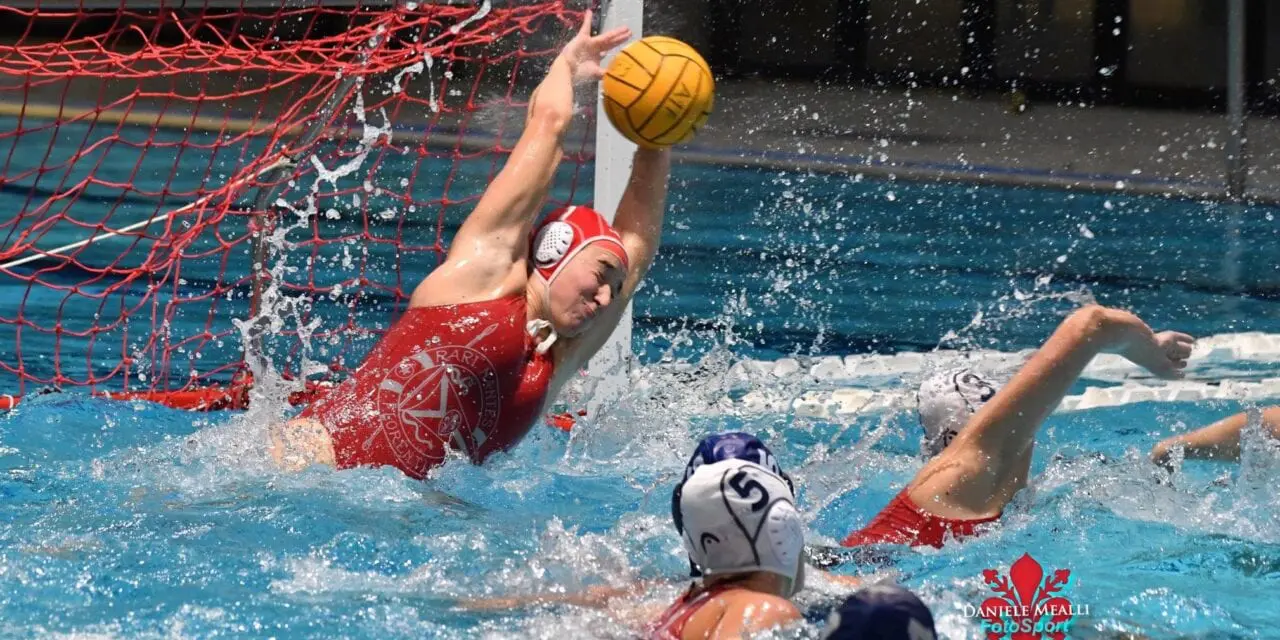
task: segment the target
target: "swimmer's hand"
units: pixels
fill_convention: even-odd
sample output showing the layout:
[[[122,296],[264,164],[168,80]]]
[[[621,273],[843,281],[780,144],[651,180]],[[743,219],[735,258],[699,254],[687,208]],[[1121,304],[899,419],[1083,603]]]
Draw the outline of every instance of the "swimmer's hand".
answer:
[[[628,27],[623,26],[615,28],[596,36],[591,36],[592,24],[592,11],[586,10],[581,28],[574,38],[564,47],[558,57],[566,63],[570,71],[574,84],[579,84],[596,81],[602,78],[605,72],[601,64],[603,58],[608,52],[624,43],[631,37],[632,33]]]
[[[1167,379],[1173,379],[1182,378],[1195,342],[1194,338],[1188,334],[1172,331],[1164,331],[1154,335],[1156,345],[1163,355],[1163,359],[1158,361],[1157,368],[1145,365],[1152,373]]]
[[[1115,309],[1105,309],[1102,330],[1106,350],[1116,353],[1163,379],[1181,379],[1194,343],[1194,338],[1184,333],[1167,331],[1156,334],[1140,319],[1132,313]]]
[[[1167,442],[1162,441],[1153,447],[1150,453],[1150,460],[1155,464],[1169,473],[1175,472],[1176,468],[1172,460],[1172,453],[1171,448]]]

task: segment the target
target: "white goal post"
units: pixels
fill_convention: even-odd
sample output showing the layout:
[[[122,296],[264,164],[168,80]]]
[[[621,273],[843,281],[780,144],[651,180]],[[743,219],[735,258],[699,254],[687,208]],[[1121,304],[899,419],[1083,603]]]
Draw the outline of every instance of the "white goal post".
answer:
[[[595,208],[612,220],[628,181],[636,146],[621,135],[610,123],[605,115],[602,97],[597,92],[594,192]],[[627,387],[632,353],[632,306],[629,304],[611,337],[590,362],[587,373],[599,380],[587,402],[587,412],[593,416],[599,414],[599,409],[617,399]],[[643,36],[643,0],[612,0],[601,4],[601,31],[623,25],[630,27],[635,40]]]

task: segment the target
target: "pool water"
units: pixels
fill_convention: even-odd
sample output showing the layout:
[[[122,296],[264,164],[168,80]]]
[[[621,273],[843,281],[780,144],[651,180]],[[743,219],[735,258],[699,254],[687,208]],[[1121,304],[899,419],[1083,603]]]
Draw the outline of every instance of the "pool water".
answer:
[[[830,544],[869,519],[919,468],[911,414],[867,416],[843,423],[777,415],[696,414],[661,398],[635,393],[572,434],[540,427],[520,447],[482,467],[451,461],[425,484],[386,470],[274,472],[262,457],[262,413],[198,417],[147,404],[124,404],[60,394],[41,396],[0,423],[4,523],[0,530],[0,635],[99,634],[103,637],[629,637],[597,612],[553,607],[523,611],[473,612],[458,608],[465,599],[574,590],[643,579],[678,579],[686,565],[669,518],[669,490],[695,437],[723,429],[742,429],[763,434],[798,482],[813,542]],[[1170,484],[1141,457],[1153,441],[1170,430],[1206,422],[1241,408],[1238,403],[1142,403],[1054,416],[1040,435],[1033,479],[992,535],[937,551],[888,550],[874,562],[841,566],[837,572],[878,575],[891,568],[933,608],[945,638],[981,638],[965,609],[987,598],[981,571],[1006,568],[1026,551],[1048,568],[1068,568],[1076,579],[1069,596],[1091,613],[1076,622],[1082,638],[1111,630],[1141,630],[1149,637],[1268,637],[1280,620],[1271,592],[1280,578],[1280,508],[1272,488],[1280,455],[1259,445],[1244,466],[1188,462]],[[834,587],[820,585],[805,601],[818,615],[836,597]],[[678,382],[670,373],[653,367],[638,374],[655,387]],[[654,606],[675,594],[668,586],[640,600]],[[816,631],[811,625],[785,635],[804,638]]]
[[[476,612],[462,605],[477,598],[579,590],[594,585],[667,578],[674,581],[617,614],[638,616],[671,600],[686,564],[668,515],[670,487],[697,437],[730,428],[762,434],[798,482],[814,543],[830,544],[869,519],[920,467],[911,411],[883,411],[823,418],[784,409],[760,410],[732,401],[759,390],[788,396],[843,385],[888,392],[912,388],[943,356],[904,357],[943,346],[1009,353],[1037,346],[1067,310],[1087,300],[1132,308],[1155,325],[1207,336],[1249,331],[1280,335],[1280,239],[1273,209],[1115,195],[865,180],[858,176],[677,165],[661,256],[635,301],[633,347],[639,357],[623,396],[609,401],[571,434],[539,426],[519,448],[480,468],[452,460],[423,484],[386,469],[280,475],[264,459],[264,430],[291,410],[268,392],[249,413],[187,414],[148,404],[102,401],[75,391],[28,396],[20,408],[0,418],[0,636],[149,637],[631,637],[634,627],[576,607]],[[926,598],[947,638],[983,637],[965,610],[990,596],[980,576],[1030,553],[1047,568],[1072,571],[1071,600],[1090,609],[1071,637],[1106,637],[1137,630],[1152,638],[1266,638],[1280,625],[1280,609],[1270,594],[1280,580],[1280,507],[1272,489],[1280,457],[1265,441],[1251,444],[1244,464],[1188,463],[1170,481],[1142,459],[1156,439],[1237,412],[1246,402],[1206,400],[1098,408],[1055,415],[1041,432],[1031,489],[1020,494],[995,534],[939,551],[890,549],[837,571],[881,576],[888,572]],[[873,353],[899,358],[898,374],[831,382],[798,370],[765,382],[734,378],[737,364]],[[234,294],[217,306],[171,317],[172,335],[224,331],[227,339],[200,345],[201,367],[240,353],[232,321],[247,316],[247,298]],[[68,322],[89,322],[100,303],[3,279],[0,288],[28,319],[59,311]],[[1191,378],[1257,380],[1280,376],[1280,363],[1265,355],[1198,364]],[[245,272],[247,257],[236,252],[228,262],[191,260],[182,271],[188,285],[154,294],[159,301],[199,294],[225,272]],[[120,354],[63,336],[65,374],[78,379]],[[22,342],[29,374],[51,371],[53,341],[27,331]],[[839,590],[816,576],[803,602],[819,620]],[[395,301],[371,293],[359,301],[362,317],[390,321]],[[402,256],[377,243],[368,246],[363,265],[400,264]],[[25,185],[0,188],[0,207],[23,209]],[[390,159],[378,169],[383,184],[417,169]],[[63,225],[42,238],[49,246],[77,239],[75,225]],[[491,164],[482,158],[461,168],[462,180],[483,180]],[[320,322],[339,327],[347,307],[316,308]],[[556,200],[581,199],[591,186],[580,181],[555,193]],[[348,277],[336,256],[320,256],[325,277]],[[570,391],[565,407],[593,400],[590,386]],[[15,344],[17,325],[0,322],[0,343]],[[425,275],[434,262],[408,263],[406,277]],[[817,637],[812,623],[782,637]],[[327,344],[314,344],[311,356],[325,362]],[[1072,390],[1117,383],[1098,377]]]
[[[646,360],[689,359],[732,336],[731,351],[744,357],[920,351],[940,345],[1015,350],[1037,346],[1064,310],[1088,298],[1135,310],[1155,326],[1176,327],[1199,336],[1248,331],[1280,333],[1280,234],[1276,208],[1031,189],[868,180],[858,176],[676,164],[660,256],[636,299],[634,350]],[[245,216],[231,215],[193,239],[180,264],[101,298],[113,278],[45,259],[18,269],[60,288],[0,278],[0,295],[18,303],[0,311],[0,345],[22,341],[23,355],[5,354],[4,364],[41,379],[52,379],[56,358],[61,376],[83,382],[89,373],[106,377],[127,353],[160,385],[182,386],[191,372],[207,383],[227,382],[233,372],[218,366],[240,361],[242,335],[232,322],[248,318],[250,261]],[[300,288],[344,284],[342,291],[306,299],[304,319],[320,321],[305,354],[316,362],[359,361],[373,337],[351,337],[342,327],[383,328],[404,306],[383,288],[356,284],[362,278],[407,291],[437,264],[431,250],[438,219],[447,240],[469,210],[465,206],[427,206],[447,185],[453,197],[480,192],[494,169],[494,157],[464,160],[391,153],[351,174],[339,190],[324,189],[316,210],[322,222],[286,233],[286,242],[333,241],[324,245],[303,244],[277,250],[274,277],[291,297],[300,298]],[[213,159],[186,152],[175,172],[169,156],[139,159],[139,148],[108,144],[55,176],[0,185],[0,210],[20,212],[62,180],[72,185],[87,172],[163,164],[163,170],[138,172],[137,191],[111,196],[96,184],[58,211],[68,217],[40,229],[38,245],[45,249],[76,241],[113,206],[112,227],[139,220],[187,202],[143,196],[139,193],[194,192],[206,178],[212,187],[245,151],[229,146]],[[81,264],[122,268],[140,265],[153,243],[119,236],[76,251]],[[52,163],[74,153],[79,140],[101,134],[67,123],[58,134],[37,131],[14,139],[14,148],[51,148]],[[592,165],[564,163],[551,202],[582,202],[590,200]],[[277,366],[297,371],[299,355],[295,314],[280,313],[288,338],[275,341]],[[35,169],[43,157],[21,152],[9,155],[9,172]],[[39,217],[29,215],[0,230],[11,243]],[[378,187],[355,206],[347,188],[364,180]],[[0,369],[0,394],[18,391],[14,373]],[[284,195],[294,202],[308,194],[309,173]],[[163,318],[169,333],[149,342],[154,318]],[[396,197],[404,183],[419,205],[412,210]],[[156,139],[171,143],[187,134],[161,130]],[[325,154],[351,151],[346,143],[322,147]],[[191,143],[212,144],[212,136],[192,133]],[[104,388],[120,389],[119,371]],[[117,321],[125,309],[133,310],[131,322]],[[161,352],[165,340],[182,348]],[[144,134],[125,126],[123,137]],[[73,334],[93,330],[93,340]],[[109,172],[99,179],[127,179]]]

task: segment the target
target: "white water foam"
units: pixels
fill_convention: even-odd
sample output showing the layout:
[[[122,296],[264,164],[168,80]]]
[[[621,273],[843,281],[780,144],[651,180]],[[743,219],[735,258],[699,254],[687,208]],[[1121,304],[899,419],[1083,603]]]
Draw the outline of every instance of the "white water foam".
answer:
[[[774,361],[744,360],[731,366],[728,373],[731,382],[748,390],[736,400],[728,398],[704,408],[716,413],[727,410],[737,414],[786,413],[819,418],[847,417],[915,408],[915,381],[933,371],[962,366],[1009,375],[1033,353],[1032,349],[1017,352],[940,350],[928,353],[911,352],[888,355],[821,356],[813,358],[782,358]],[[1159,381],[1118,355],[1099,355],[1082,374],[1083,380],[1114,384],[1088,386],[1084,393],[1066,397],[1057,410],[1062,412],[1154,401],[1161,402],[1224,399],[1254,401],[1280,398],[1280,377],[1240,377],[1239,367],[1250,364],[1270,365],[1280,359],[1280,335],[1254,332],[1215,335],[1199,340],[1188,363],[1189,380]],[[690,365],[656,365],[687,369]]]
[[[964,351],[940,350],[928,353],[909,352],[887,355],[820,356],[805,363],[796,358],[783,358],[773,361],[745,361],[734,366],[743,374],[768,372],[780,378],[805,369],[814,380],[836,382],[857,382],[866,379],[891,378],[920,373],[953,366],[970,365],[994,369],[1013,369],[1034,352],[1029,349],[1016,352],[985,350]],[[1280,359],[1280,334],[1252,332],[1215,335],[1198,339],[1188,362],[1191,369],[1231,363],[1274,362]],[[1085,378],[1107,381],[1121,381],[1135,377],[1149,377],[1143,370],[1117,355],[1104,354],[1095,358],[1083,374]]]

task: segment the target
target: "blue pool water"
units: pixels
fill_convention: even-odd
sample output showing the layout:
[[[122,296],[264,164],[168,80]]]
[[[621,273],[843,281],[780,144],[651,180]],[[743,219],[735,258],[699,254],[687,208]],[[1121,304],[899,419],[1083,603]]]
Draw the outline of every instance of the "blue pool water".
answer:
[[[669,488],[693,437],[727,427],[764,433],[799,482],[815,539],[830,542],[868,519],[918,468],[908,416],[862,418],[848,425],[776,415],[688,417],[639,396],[625,399],[626,414],[607,416],[571,438],[555,429],[540,429],[518,449],[481,468],[455,461],[425,484],[390,471],[310,472],[288,477],[269,470],[256,443],[262,429],[242,414],[198,418],[151,405],[129,406],[50,394],[5,420],[1,427],[4,517],[0,532],[0,634],[99,633],[109,637],[368,637],[514,637],[628,637],[590,611],[566,609],[472,613],[456,609],[459,599],[568,590],[638,579],[677,578],[685,566],[668,516]],[[1054,417],[1040,439],[1034,479],[994,535],[937,552],[893,551],[884,560],[932,606],[947,637],[980,637],[963,610],[988,596],[979,578],[985,568],[1005,569],[1024,552],[1076,576],[1072,599],[1091,608],[1081,628],[1143,630],[1151,637],[1267,638],[1280,618],[1271,593],[1280,577],[1280,516],[1273,490],[1276,453],[1253,463],[1254,477],[1221,465],[1189,464],[1173,486],[1160,485],[1138,455],[1173,422],[1201,423],[1239,408],[1235,404],[1145,404]],[[809,605],[819,610],[834,595],[808,595]],[[876,572],[884,567],[864,564],[839,571]],[[667,588],[644,599],[652,605],[673,593]],[[867,447],[869,430],[881,439]]]
[[[1132,196],[868,180],[855,176],[688,165],[675,167],[662,249],[647,287],[636,297],[634,349],[649,361],[670,353],[686,359],[731,328],[734,352],[747,357],[928,350],[953,330],[961,333],[951,344],[1012,350],[1036,346],[1068,304],[1018,304],[1030,293],[1040,300],[1083,291],[1107,304],[1132,308],[1157,326],[1176,326],[1199,336],[1242,331],[1280,332],[1280,240],[1275,209]],[[0,311],[0,344],[13,344],[20,330],[26,354],[4,362],[48,380],[55,351],[65,376],[82,382],[90,371],[104,377],[126,352],[176,387],[191,370],[217,381],[231,376],[215,366],[239,360],[240,337],[231,320],[248,316],[250,259],[247,241],[219,250],[219,245],[246,238],[246,219],[233,215],[186,246],[180,270],[166,269],[103,299],[95,296],[112,277],[92,277],[81,269],[54,270],[55,260],[40,261],[19,269],[57,287],[79,284],[85,295],[0,277],[0,294],[19,303]],[[286,235],[291,243],[363,233],[366,238],[314,248],[305,244],[280,252],[286,268],[276,276],[288,287],[345,284],[342,294],[317,296],[308,312],[324,328],[384,326],[402,306],[384,290],[355,283],[360,277],[407,291],[437,263],[431,247],[440,215],[446,240],[469,210],[464,204],[443,209],[422,204],[413,211],[392,196],[407,191],[418,203],[428,203],[446,187],[455,198],[479,193],[495,166],[488,156],[453,163],[451,159],[389,153],[372,174],[353,173],[338,195],[325,187],[317,209],[339,217]],[[229,146],[212,160],[189,152],[176,159],[164,154],[143,162],[134,193],[92,188],[59,211],[80,223],[58,222],[43,233],[37,245],[48,248],[84,238],[85,228],[114,206],[113,227],[142,219],[190,201],[139,194],[194,191],[206,179],[215,187],[243,151]],[[59,172],[0,186],[0,211],[23,211],[62,182],[73,184],[95,166],[103,179],[124,180],[138,160],[138,149],[117,143],[73,164],[65,178]],[[78,250],[81,264],[124,268],[142,264],[153,242],[115,238]],[[8,157],[10,173],[66,159],[91,132],[83,125],[66,125],[52,145],[51,160],[30,152]],[[552,202],[590,200],[592,166],[564,164]],[[338,333],[338,341],[312,340],[310,356],[323,363],[340,356],[355,362],[372,343]],[[165,352],[146,340],[154,316],[168,321],[172,343],[207,333],[217,337],[187,342],[179,353]],[[366,179],[383,191],[357,199],[369,214],[360,216],[348,188]],[[297,365],[297,340],[279,340],[278,365]],[[24,219],[0,229],[7,245],[36,221]],[[304,172],[286,196],[296,201],[307,194],[313,174]],[[93,340],[53,332],[51,318],[60,318],[65,331],[101,330]],[[41,150],[50,134],[27,134],[22,143]],[[16,378],[0,371],[0,393],[13,391]],[[123,312],[144,326],[111,325]],[[692,345],[671,336],[696,335]],[[961,332],[981,312],[983,321]],[[120,389],[119,377],[103,387]],[[124,127],[125,137],[143,135]]]
[[[858,177],[684,165],[676,167],[662,253],[635,305],[633,347],[641,356],[632,390],[572,434],[539,427],[519,448],[480,469],[454,460],[424,484],[383,469],[280,475],[264,460],[263,432],[288,409],[266,401],[249,413],[192,415],[145,404],[105,402],[73,392],[35,396],[0,422],[0,636],[75,634],[109,637],[629,637],[629,631],[588,610],[565,608],[480,612],[459,607],[466,599],[557,591],[680,576],[685,564],[668,517],[670,485],[695,439],[709,432],[738,428],[765,435],[799,483],[814,542],[830,544],[870,518],[919,468],[911,412],[815,419],[787,411],[751,411],[718,400],[759,389],[729,388],[730,367],[743,360],[932,350],[940,344],[1011,352],[1038,344],[1066,310],[1086,298],[1135,309],[1155,325],[1208,335],[1247,331],[1280,333],[1280,241],[1274,209],[1038,190],[870,181]],[[876,574],[892,568],[933,607],[947,638],[982,637],[963,609],[987,598],[982,570],[1004,569],[1025,551],[1048,567],[1073,571],[1072,601],[1090,607],[1080,638],[1138,630],[1153,638],[1274,638],[1280,615],[1271,593],[1280,579],[1280,506],[1271,489],[1280,456],[1259,443],[1243,466],[1189,462],[1171,485],[1140,459],[1156,438],[1239,411],[1240,402],[1140,403],[1056,415],[1041,433],[1031,489],[1020,496],[996,534],[938,552],[898,550],[839,571]],[[0,289],[31,318],[60,309],[70,322],[90,320],[95,308],[5,278]],[[190,260],[172,297],[197,294],[225,268],[218,260]],[[22,358],[31,372],[50,366],[52,343],[26,333]],[[1254,380],[1279,375],[1275,361],[1226,362],[1232,376]],[[248,310],[242,294],[216,306],[215,329],[228,331]],[[798,372],[773,382],[793,395],[828,385]],[[393,301],[372,292],[360,300],[365,317],[391,318]],[[202,361],[238,353],[235,333],[201,346]],[[174,336],[204,329],[208,307],[170,322]],[[920,376],[916,371],[857,384],[883,390],[909,388]],[[81,377],[118,348],[68,360],[69,375]],[[817,580],[804,603],[819,615],[836,591]],[[23,184],[0,190],[0,209],[21,209]],[[366,259],[374,268],[403,258],[374,243]],[[574,189],[560,188],[554,198],[567,201],[591,192],[583,170]],[[4,362],[14,362],[15,326],[1,324]],[[482,181],[489,162],[463,165],[461,180]],[[379,173],[391,185],[409,168],[389,161]],[[676,591],[675,585],[640,599],[643,604],[664,604]],[[71,228],[49,233],[48,244],[75,238]],[[426,259],[405,268],[415,278],[435,264]],[[326,321],[342,317],[340,304],[316,315]],[[814,637],[813,625],[786,637]],[[156,204],[139,197],[135,214]],[[324,276],[345,277],[339,264]],[[68,353],[87,346],[68,339]]]

